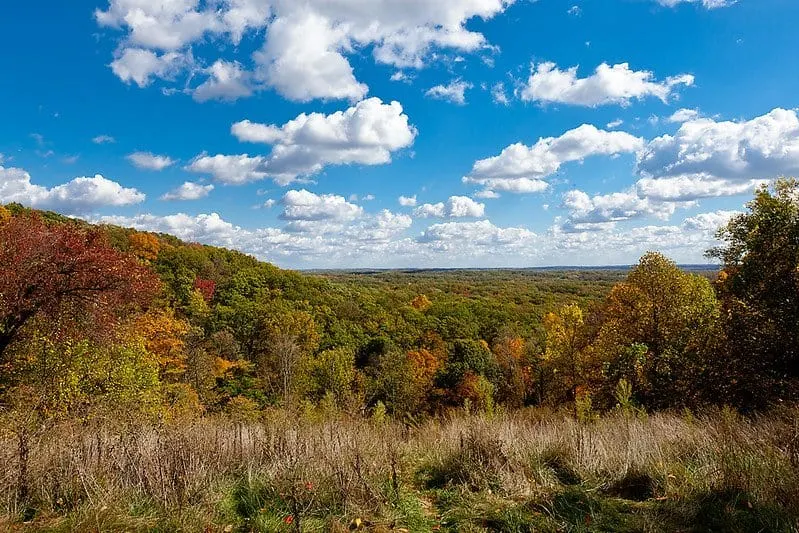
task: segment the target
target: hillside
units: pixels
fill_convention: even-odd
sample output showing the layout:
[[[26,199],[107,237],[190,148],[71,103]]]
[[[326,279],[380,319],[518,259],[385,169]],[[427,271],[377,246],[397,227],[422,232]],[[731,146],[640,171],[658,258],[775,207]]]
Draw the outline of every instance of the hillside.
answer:
[[[719,233],[725,245],[709,252],[723,264],[720,272],[681,268],[660,253],[647,253],[629,270],[429,270],[302,273],[284,270],[235,251],[183,242],[175,237],[89,223],[15,205],[0,206],[0,459],[12,466],[0,477],[1,525],[16,529],[176,530],[203,531],[337,531],[342,529],[428,531],[658,531],[662,530],[791,531],[799,508],[796,343],[799,310],[797,181],[785,180],[759,191],[746,212]]]

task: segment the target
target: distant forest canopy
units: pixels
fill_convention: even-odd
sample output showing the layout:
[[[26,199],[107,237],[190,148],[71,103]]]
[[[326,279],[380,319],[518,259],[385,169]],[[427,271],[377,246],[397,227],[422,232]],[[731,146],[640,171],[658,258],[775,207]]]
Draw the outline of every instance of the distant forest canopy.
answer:
[[[13,205],[0,206],[0,408],[7,413],[22,412],[41,417],[84,417],[122,408],[159,416],[188,417],[216,411],[250,419],[266,408],[280,406],[309,412],[385,413],[408,419],[441,414],[455,408],[488,411],[534,405],[579,406],[605,411],[622,402],[649,410],[726,405],[748,410],[797,400],[799,333],[799,182],[785,178],[759,190],[747,209],[719,231],[720,247],[707,252],[710,261],[719,261],[719,271],[681,269],[660,253],[648,253],[630,270],[425,271],[303,274],[281,269],[235,251],[183,242],[175,237],[89,223]]]

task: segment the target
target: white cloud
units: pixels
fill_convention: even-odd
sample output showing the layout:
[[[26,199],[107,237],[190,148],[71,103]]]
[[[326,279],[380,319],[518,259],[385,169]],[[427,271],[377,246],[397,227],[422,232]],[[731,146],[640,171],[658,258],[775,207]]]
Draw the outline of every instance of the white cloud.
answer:
[[[251,89],[272,86],[287,98],[304,101],[320,98],[360,100],[368,91],[367,86],[356,79],[348,57],[371,49],[375,61],[399,68],[423,68],[431,56],[440,50],[464,53],[476,52],[489,47],[483,34],[466,29],[467,22],[474,18],[489,19],[504,11],[515,0],[449,0],[445,2],[409,2],[405,0],[310,0],[302,2],[287,0],[227,0],[223,2],[201,2],[197,0],[109,0],[107,9],[95,11],[95,18],[100,26],[118,29],[125,32],[111,67],[122,80],[145,86],[155,77],[170,79],[179,69],[195,75],[197,70],[185,61],[180,69],[175,59],[201,43],[204,55],[198,63],[211,64],[230,58],[218,57],[230,48],[224,44],[237,45],[247,33],[264,39],[263,45],[252,57],[255,64],[254,79],[264,83]]]
[[[262,51],[256,54],[255,59],[259,66],[256,75],[288,99],[304,102],[316,99],[346,99],[357,102],[368,93],[368,87],[356,80],[352,66],[341,53],[351,48],[346,26],[336,24],[329,19],[310,10],[299,10],[289,15],[277,18],[270,26],[268,38]]]
[[[501,82],[496,82],[491,88],[491,94],[493,102],[498,104],[507,106],[510,102],[505,90],[504,84]]]
[[[348,202],[344,197],[330,194],[318,195],[304,189],[300,190],[293,190],[286,192],[281,201],[285,208],[279,218],[288,221],[307,221],[314,222],[321,221],[344,222],[353,220],[363,215],[363,208]]]
[[[483,185],[487,189],[520,193],[525,192],[541,192],[547,188],[547,183],[542,179],[557,172],[564,163],[583,160],[591,156],[602,155],[610,156],[625,153],[631,153],[641,149],[644,144],[643,140],[624,132],[600,130],[591,125],[585,124],[558,137],[541,138],[533,147],[518,143],[506,147],[499,155],[478,161],[474,165],[470,174],[464,178],[463,182]]]
[[[466,101],[465,92],[474,85],[461,79],[456,79],[445,85],[438,85],[433,87],[426,91],[425,95],[431,98],[450,102],[459,105],[465,105]]]
[[[230,131],[241,141],[273,145],[269,157],[247,158],[241,160],[242,156],[215,156],[219,158],[239,157],[238,163],[248,168],[247,179],[240,179],[240,173],[234,173],[234,180],[224,178],[231,173],[214,172],[215,177],[222,181],[237,183],[271,176],[278,184],[285,185],[302,176],[308,176],[318,173],[327,165],[345,165],[350,164],[379,165],[389,163],[393,152],[412,145],[417,134],[416,128],[409,124],[409,119],[398,102],[384,104],[379,98],[369,98],[344,111],[340,111],[327,115],[320,113],[302,114],[281,126],[260,124],[245,120],[234,124]],[[207,172],[202,165],[193,165],[190,170]],[[229,161],[220,158],[220,164],[228,165]]]
[[[580,190],[573,190],[566,193],[563,198],[563,207],[570,211],[566,227],[584,229],[589,225],[595,224],[604,225],[615,222],[651,216],[667,220],[675,211],[677,204],[673,202],[656,202],[639,196],[633,191],[591,196]]]
[[[536,239],[536,234],[524,228],[499,228],[487,220],[473,222],[452,222],[436,224],[425,230],[417,240],[422,243],[432,244],[437,251],[450,252],[468,250],[472,254],[478,255],[477,249],[482,249],[483,253],[505,247],[520,248],[530,244]]]
[[[721,179],[710,179],[700,176],[678,176],[680,177],[655,179],[647,178],[640,179],[636,184],[636,189],[639,196],[658,201],[692,201],[704,198],[708,198],[739,195],[752,193],[758,185],[762,184],[765,180],[747,180],[740,182]]]
[[[172,79],[178,72],[186,67],[191,61],[190,57],[176,52],[170,52],[159,55],[152,51],[138,48],[125,48],[111,63],[112,72],[124,82],[128,83],[133,82],[142,88],[150,85],[154,77],[165,79]]]
[[[362,220],[360,224],[354,226],[344,233],[345,237],[354,239],[360,243],[388,242],[395,237],[411,227],[413,221],[410,216],[403,214],[397,214],[385,209],[379,212],[376,216],[369,216]]]
[[[217,60],[213,65],[204,70],[210,77],[193,91],[193,98],[199,102],[203,102],[214,99],[225,101],[234,101],[241,98],[250,96],[253,91],[250,79],[251,75],[243,69],[240,63]]]
[[[765,115],[746,121],[728,121],[720,122],[707,118],[700,118],[683,122],[675,135],[664,135],[653,140],[638,154],[638,171],[643,178],[637,185],[642,194],[671,199],[732,195],[748,192],[760,181],[799,173],[799,118],[796,111],[777,108]]]
[[[202,184],[187,181],[175,189],[161,196],[161,200],[169,201],[176,200],[196,200],[207,197],[214,188],[214,185],[200,185]]]
[[[400,70],[398,70],[391,75],[390,80],[397,82],[409,83],[412,81],[412,77],[405,72]]]
[[[659,4],[666,7],[674,7],[683,3],[701,3],[702,6],[708,9],[714,9],[732,6],[733,4],[737,3],[737,0],[654,0]]]
[[[617,119],[608,123],[606,126],[609,129],[614,129],[622,125],[625,122],[621,119]]]
[[[496,191],[508,192],[516,194],[533,194],[543,192],[549,188],[549,184],[543,180],[535,178],[517,177],[519,178],[483,178],[465,177],[461,180],[466,184],[474,183],[482,185],[486,188],[478,193],[484,198],[494,198],[498,197]]]
[[[496,199],[501,197],[501,195],[495,191],[488,189],[484,189],[486,190],[479,191],[474,194],[475,197],[483,199]]]
[[[109,135],[106,135],[102,134],[104,135],[99,135],[93,138],[92,141],[95,144],[112,144],[116,142],[115,138]]]
[[[135,166],[141,169],[159,171],[173,165],[176,161],[167,156],[153,154],[149,152],[135,152],[125,157]]]
[[[186,170],[197,173],[208,174],[221,183],[239,185],[254,181],[265,179],[268,175],[265,170],[266,158],[261,156],[251,157],[247,154],[233,155],[219,155],[210,156],[202,154],[191,161]]]
[[[525,101],[531,101],[543,103],[561,103],[593,107],[612,104],[627,105],[634,99],[642,99],[646,97],[656,97],[664,102],[668,101],[677,86],[681,85],[692,86],[695,78],[688,73],[668,78],[661,82],[656,81],[652,72],[631,70],[627,62],[611,66],[604,62],[598,66],[593,75],[586,78],[578,78],[578,66],[572,67],[561,71],[554,62],[545,62],[533,66],[528,81],[520,90],[520,98]]]
[[[86,213],[105,206],[123,206],[141,203],[145,200],[145,195],[134,188],[127,188],[98,174],[93,177],[78,177],[66,183],[49,188],[31,183],[31,176],[20,168],[5,168],[0,166],[0,203],[17,202],[34,208],[54,210],[66,213]]]
[[[421,218],[444,218],[483,217],[485,213],[485,204],[476,202],[469,197],[459,196],[453,196],[448,199],[446,203],[442,202],[434,204],[424,204],[418,207],[414,211],[414,216]]]
[[[682,123],[698,119],[700,116],[700,112],[696,109],[691,109],[683,108],[674,112],[667,120],[672,123]]]
[[[417,205],[417,199],[416,195],[408,197],[404,196],[400,196],[398,200],[400,206],[407,207],[413,207]]]
[[[741,214],[739,211],[727,211],[721,210],[719,211],[699,214],[693,217],[687,218],[682,222],[682,227],[688,230],[705,232],[710,233],[714,233],[720,228],[724,226],[733,218]]]

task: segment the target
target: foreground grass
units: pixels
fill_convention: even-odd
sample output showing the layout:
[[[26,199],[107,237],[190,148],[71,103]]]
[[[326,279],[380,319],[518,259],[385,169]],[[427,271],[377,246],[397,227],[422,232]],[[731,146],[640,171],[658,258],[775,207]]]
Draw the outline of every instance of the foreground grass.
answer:
[[[614,415],[583,425],[564,415],[534,411],[492,417],[460,416],[415,427],[346,418],[317,422],[304,421],[285,413],[271,413],[262,421],[243,424],[209,418],[176,424],[144,425],[132,421],[97,424],[64,424],[39,433],[28,444],[27,470],[20,479],[19,439],[9,432],[0,442],[0,499],[0,531],[196,531],[201,532],[398,531],[419,532],[636,531],[799,531],[799,411],[786,411],[751,420],[723,411],[699,417],[662,414],[647,417]],[[20,497],[21,482],[27,495]]]

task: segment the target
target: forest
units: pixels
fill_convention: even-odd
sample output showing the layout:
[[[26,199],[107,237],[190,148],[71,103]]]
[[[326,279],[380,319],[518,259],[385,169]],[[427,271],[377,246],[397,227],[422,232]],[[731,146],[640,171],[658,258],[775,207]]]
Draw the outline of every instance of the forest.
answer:
[[[799,181],[784,178],[758,190],[743,212],[718,231],[719,247],[706,251],[714,269],[682,269],[662,253],[649,252],[630,268],[587,270],[446,270],[293,272],[230,250],[179,241],[176,237],[86,222],[12,204],[0,206],[0,462],[0,529],[15,531],[744,531],[796,531],[799,519]]]

